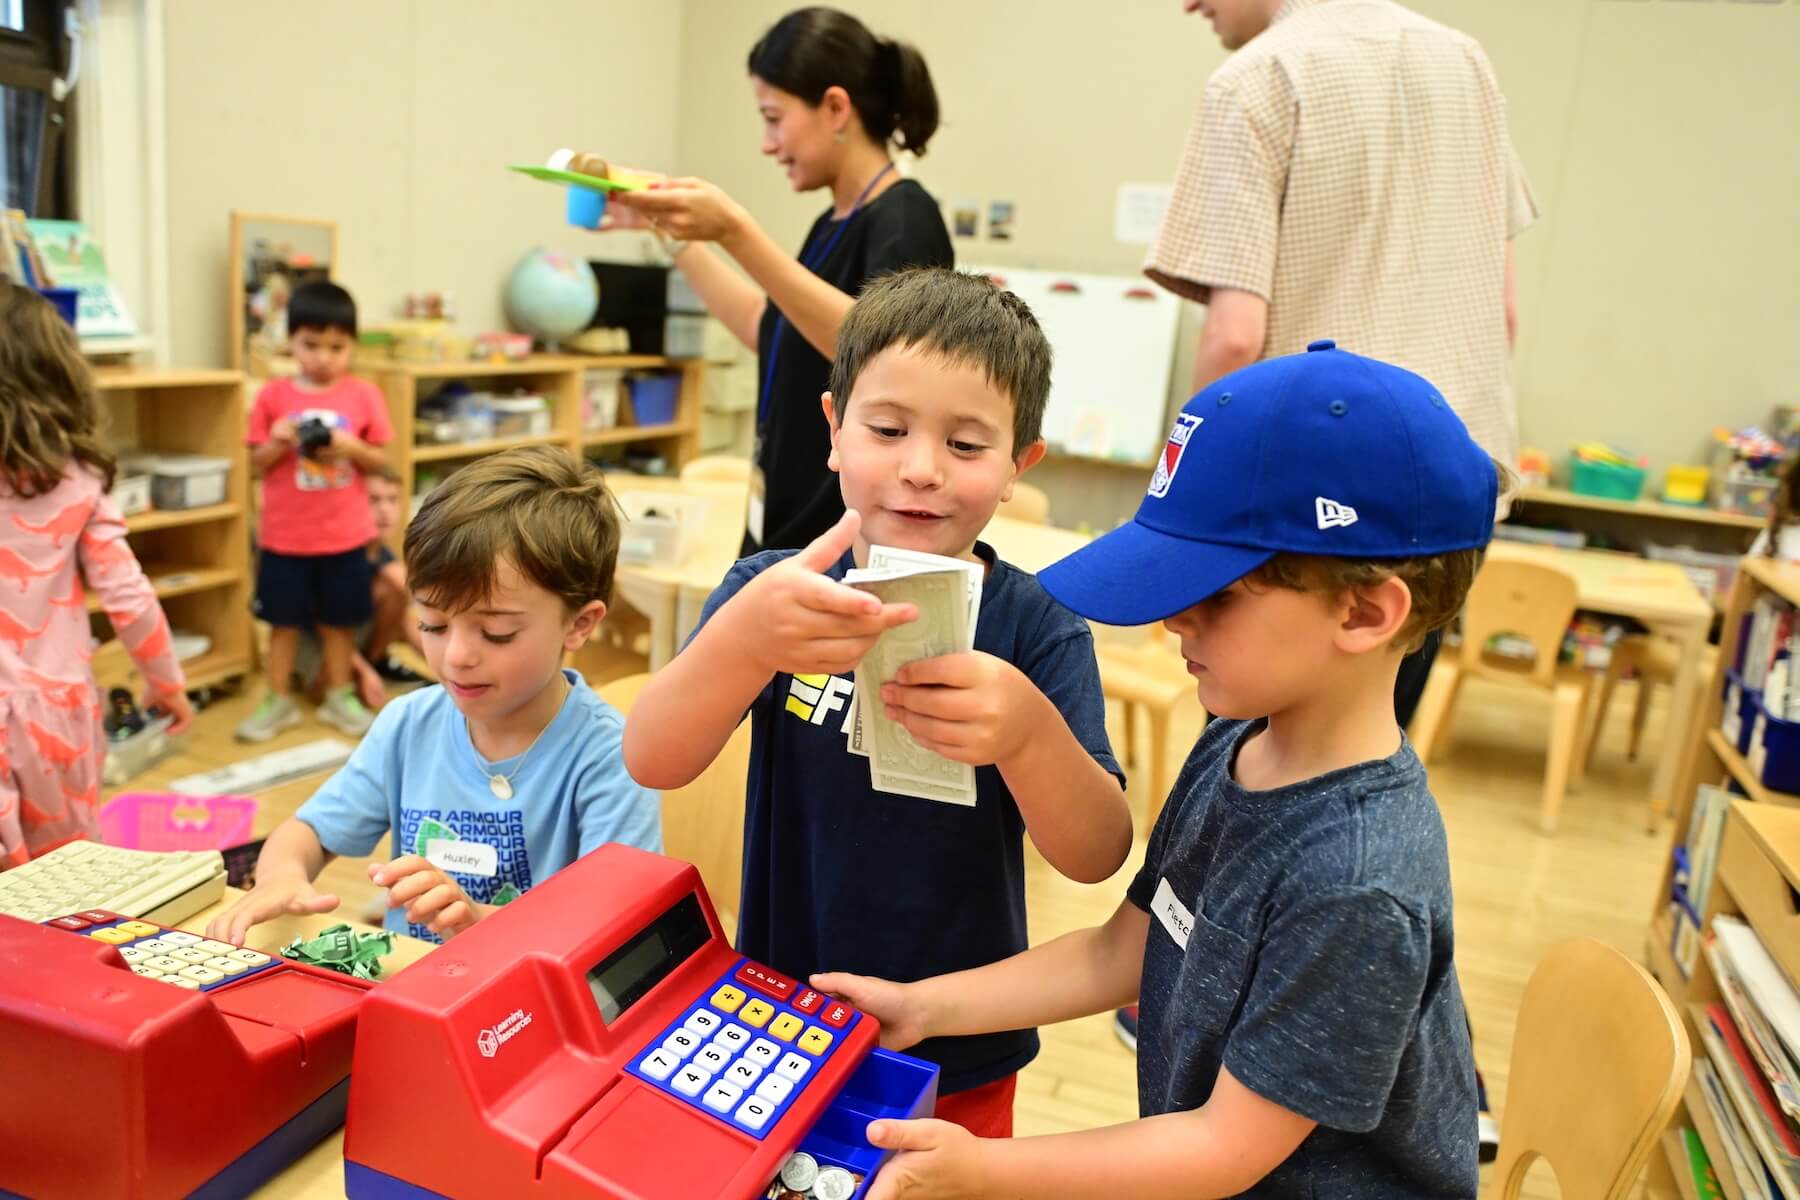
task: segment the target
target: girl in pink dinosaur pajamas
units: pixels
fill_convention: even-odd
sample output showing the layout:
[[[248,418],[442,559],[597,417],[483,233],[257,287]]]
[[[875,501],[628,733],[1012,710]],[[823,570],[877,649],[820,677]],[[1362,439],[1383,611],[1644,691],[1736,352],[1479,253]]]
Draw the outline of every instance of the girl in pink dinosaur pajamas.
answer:
[[[0,870],[69,841],[96,836],[100,777],[106,747],[99,692],[88,663],[92,653],[84,582],[98,594],[115,630],[148,682],[148,699],[173,714],[172,732],[184,729],[193,717],[165,616],[125,537],[124,520],[108,495],[115,463],[100,437],[100,411],[92,379],[72,331],[46,300],[0,277]]]

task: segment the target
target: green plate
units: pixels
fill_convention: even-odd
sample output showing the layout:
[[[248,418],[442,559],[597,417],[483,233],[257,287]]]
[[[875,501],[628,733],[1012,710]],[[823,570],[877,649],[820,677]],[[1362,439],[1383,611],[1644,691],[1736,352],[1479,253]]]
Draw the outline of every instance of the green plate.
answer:
[[[643,190],[645,185],[638,181],[624,182],[604,179],[560,169],[536,165],[510,165],[509,169],[543,181],[579,186],[598,191],[620,191]]]

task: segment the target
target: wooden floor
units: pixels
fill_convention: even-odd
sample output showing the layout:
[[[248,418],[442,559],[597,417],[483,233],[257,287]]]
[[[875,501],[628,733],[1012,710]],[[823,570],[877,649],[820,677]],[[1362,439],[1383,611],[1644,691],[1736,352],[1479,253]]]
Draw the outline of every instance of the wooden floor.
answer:
[[[1663,728],[1660,706],[1653,710],[1644,759],[1627,763],[1624,753],[1630,684],[1617,697],[1585,788],[1569,797],[1558,836],[1546,837],[1536,830],[1535,820],[1548,734],[1549,707],[1535,694],[1472,680],[1465,688],[1449,737],[1431,771],[1434,792],[1443,808],[1452,856],[1459,972],[1476,1033],[1477,1057],[1497,1111],[1503,1113],[1514,1019],[1521,992],[1537,959],[1557,942],[1575,936],[1594,936],[1641,960],[1647,914],[1666,838],[1644,833],[1645,795]],[[1021,1076],[1017,1109],[1018,1133],[1033,1134],[1085,1128],[1136,1117],[1134,1059],[1114,1037],[1109,1017],[1097,1016],[1043,1031],[1043,1053]],[[1034,941],[1101,920],[1116,906],[1141,856],[1145,773],[1139,765],[1129,794],[1140,822],[1140,840],[1126,869],[1108,883],[1086,887],[1060,877],[1033,854],[1028,861],[1028,904]],[[265,747],[245,748],[232,741],[231,729],[253,704],[261,684],[252,682],[241,695],[222,698],[197,718],[186,752],[132,783],[133,790],[152,790],[170,777],[334,733],[310,722]],[[322,883],[344,898],[346,913],[359,914],[380,901],[358,862],[340,861],[328,867]],[[262,834],[290,814],[320,781],[315,777],[263,793],[257,833]],[[1524,1191],[1529,1200],[1547,1200],[1560,1194],[1546,1168],[1539,1163]],[[1201,723],[1197,703],[1178,715],[1173,745],[1189,746]]]

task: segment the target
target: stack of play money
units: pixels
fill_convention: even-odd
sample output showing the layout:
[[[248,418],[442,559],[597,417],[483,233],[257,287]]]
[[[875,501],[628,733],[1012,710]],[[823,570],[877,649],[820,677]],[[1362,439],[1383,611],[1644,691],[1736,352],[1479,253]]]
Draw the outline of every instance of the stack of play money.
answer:
[[[813,1156],[803,1151],[791,1154],[764,1194],[766,1200],[850,1200],[862,1183],[863,1176],[836,1166],[821,1166]]]
[[[380,979],[382,972],[380,957],[392,951],[392,934],[387,932],[355,932],[346,923],[330,927],[312,938],[298,937],[280,951],[283,957],[370,981]]]
[[[872,786],[877,790],[970,806],[976,804],[974,769],[920,746],[902,726],[887,719],[879,694],[881,685],[893,680],[902,666],[917,660],[973,650],[983,577],[981,564],[884,546],[871,546],[867,567],[848,571],[843,581],[888,603],[912,603],[920,612],[916,620],[886,631],[856,669],[855,713],[847,726],[851,752],[869,756]]]

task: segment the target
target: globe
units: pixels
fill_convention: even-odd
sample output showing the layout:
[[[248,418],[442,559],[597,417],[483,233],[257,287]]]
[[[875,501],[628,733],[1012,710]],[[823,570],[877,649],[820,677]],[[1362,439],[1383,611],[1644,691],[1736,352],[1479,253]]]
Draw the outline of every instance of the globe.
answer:
[[[585,259],[538,247],[527,253],[513,269],[505,287],[503,300],[508,319],[516,329],[546,343],[554,343],[587,327],[599,304],[598,284]]]

